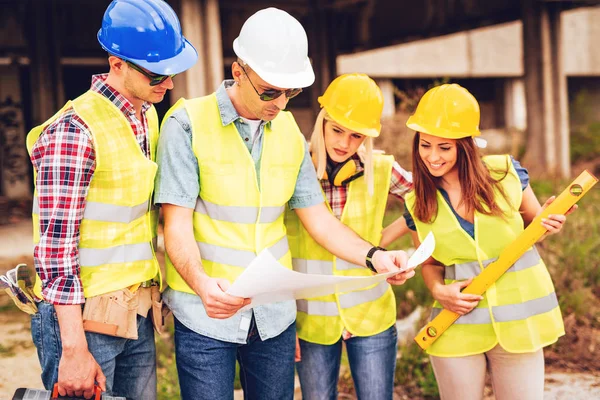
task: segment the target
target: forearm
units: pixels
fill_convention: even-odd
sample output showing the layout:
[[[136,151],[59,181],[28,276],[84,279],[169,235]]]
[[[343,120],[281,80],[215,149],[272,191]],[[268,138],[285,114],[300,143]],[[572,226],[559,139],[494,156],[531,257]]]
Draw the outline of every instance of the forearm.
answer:
[[[380,246],[387,248],[389,245],[402,236],[410,232],[409,228],[407,226],[406,221],[404,217],[400,217],[382,230],[382,237],[380,242]]]
[[[435,293],[439,287],[445,285],[444,278],[444,267],[440,265],[431,263],[427,263],[422,266],[422,275],[425,283],[427,287],[432,294],[435,299]]]
[[[295,209],[305,228],[314,240],[334,255],[349,262],[366,267],[365,258],[369,250],[373,245],[363,239],[352,230],[343,224],[329,212],[325,205],[321,204],[304,209]]]
[[[542,207],[539,202],[532,189],[529,184],[523,192],[522,201],[519,210],[521,214],[525,227],[529,226],[529,225],[540,211]]]
[[[43,284],[43,296],[46,301],[55,304],[81,304],[85,301],[79,273],[79,250],[80,226],[83,219],[89,187],[95,168],[95,153],[89,134],[81,125],[74,123],[76,116],[71,121],[62,123],[45,133],[36,144],[32,152],[32,163],[37,171],[36,188],[37,209],[33,212],[39,214],[39,225],[33,229],[38,229],[40,239],[34,250],[34,257],[37,272]],[[72,157],[65,157],[64,154],[72,154]]]
[[[374,245],[364,240],[351,229],[346,226],[334,217],[332,219],[338,223],[332,224],[328,227],[329,233],[325,232],[321,233],[318,238],[313,236],[315,240],[331,253],[337,257],[354,264],[366,267],[366,255]]]
[[[80,305],[54,305],[57,316],[60,330],[63,353],[70,354],[76,353],[80,351],[87,351],[87,343],[83,327],[82,309]]]

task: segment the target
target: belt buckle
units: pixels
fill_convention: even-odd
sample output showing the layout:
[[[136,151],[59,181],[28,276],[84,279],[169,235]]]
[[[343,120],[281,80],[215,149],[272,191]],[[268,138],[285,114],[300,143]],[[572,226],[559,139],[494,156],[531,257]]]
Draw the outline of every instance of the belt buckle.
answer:
[[[152,279],[145,281],[140,284],[140,287],[143,288],[148,288],[156,285],[157,283]]]

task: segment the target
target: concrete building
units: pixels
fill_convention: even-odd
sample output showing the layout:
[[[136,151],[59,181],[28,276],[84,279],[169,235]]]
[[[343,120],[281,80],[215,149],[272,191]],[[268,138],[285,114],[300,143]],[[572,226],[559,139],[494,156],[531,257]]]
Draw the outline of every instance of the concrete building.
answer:
[[[176,88],[157,108],[161,116],[179,97],[193,97],[211,93],[228,74],[234,57],[232,43],[246,18],[263,7],[274,6],[290,12],[304,25],[309,37],[309,51],[317,77],[316,83],[292,101],[289,106],[306,135],[310,132],[318,107],[316,99],[338,73],[364,71],[378,78],[387,96],[386,113],[394,112],[393,88],[429,84],[432,78],[448,77],[462,82],[480,97],[484,110],[483,128],[527,128],[529,138],[545,137],[543,146],[538,146],[544,157],[543,165],[568,174],[568,161],[560,151],[568,143],[567,76],[569,89],[584,85],[596,97],[599,92],[600,52],[594,50],[599,42],[598,9],[569,9],[582,4],[573,2],[525,0],[428,0],[420,2],[380,0],[168,0],[180,17],[184,33],[199,50],[200,58],[195,67],[175,79]],[[52,115],[69,99],[74,98],[89,88],[90,75],[107,71],[106,55],[97,44],[96,35],[108,0],[0,0],[0,176],[0,199],[31,198],[30,168],[24,145],[26,132]]]
[[[512,130],[527,131],[528,123],[525,72],[525,54],[523,22],[519,20],[366,51],[337,56],[337,73],[363,72],[377,79],[385,94],[387,106],[385,110],[388,115],[393,114],[396,101],[395,89],[407,90],[416,86],[426,86],[434,80],[444,79],[460,83],[472,91],[480,101],[482,112],[481,128],[488,131],[490,135],[501,132],[506,136]],[[549,88],[540,99],[547,111],[531,117],[534,121],[545,120],[545,146],[537,145],[540,149],[545,149],[544,155],[549,166],[564,175],[569,173],[568,145],[569,132],[567,102],[585,90],[590,101],[588,113],[590,118],[600,121],[600,72],[600,15],[600,7],[587,7],[563,11],[558,15],[560,31],[556,39],[560,52],[550,44],[550,32],[544,33],[542,78],[544,87]],[[555,104],[552,100],[552,91],[561,94],[561,100]],[[550,30],[547,21],[545,29]],[[563,115],[555,120],[557,114]],[[571,121],[575,124],[581,121]]]

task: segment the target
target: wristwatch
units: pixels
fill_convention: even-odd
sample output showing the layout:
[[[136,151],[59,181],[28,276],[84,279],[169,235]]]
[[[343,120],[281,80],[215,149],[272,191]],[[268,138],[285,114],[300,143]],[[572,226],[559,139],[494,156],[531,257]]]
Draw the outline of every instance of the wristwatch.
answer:
[[[375,273],[379,273],[378,272],[375,268],[372,263],[372,257],[375,252],[379,250],[383,251],[387,251],[387,249],[377,246],[373,246],[368,252],[365,259],[366,265],[369,269]]]

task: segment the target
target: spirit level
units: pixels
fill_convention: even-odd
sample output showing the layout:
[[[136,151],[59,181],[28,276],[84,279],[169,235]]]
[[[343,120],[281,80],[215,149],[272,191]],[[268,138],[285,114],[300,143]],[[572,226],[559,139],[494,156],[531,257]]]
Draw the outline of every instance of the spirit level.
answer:
[[[468,294],[481,295],[509,269],[525,252],[541,238],[546,231],[541,224],[541,220],[551,214],[564,214],[575,204],[597,183],[598,179],[586,170],[584,171],[541,213],[529,225],[515,240],[504,249],[496,261],[487,266],[462,292]],[[422,329],[414,339],[424,351],[451,326],[461,315],[445,309]]]

